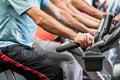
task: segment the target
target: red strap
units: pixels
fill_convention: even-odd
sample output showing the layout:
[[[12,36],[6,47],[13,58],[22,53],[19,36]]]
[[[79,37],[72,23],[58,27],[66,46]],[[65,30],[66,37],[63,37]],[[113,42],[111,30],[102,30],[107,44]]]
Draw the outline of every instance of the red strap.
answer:
[[[7,63],[9,63],[15,65],[15,66],[24,70],[30,71],[31,73],[36,75],[42,79],[45,80],[49,80],[45,75],[35,70],[29,68],[11,59],[5,55],[1,52],[0,53],[0,58],[6,62]]]

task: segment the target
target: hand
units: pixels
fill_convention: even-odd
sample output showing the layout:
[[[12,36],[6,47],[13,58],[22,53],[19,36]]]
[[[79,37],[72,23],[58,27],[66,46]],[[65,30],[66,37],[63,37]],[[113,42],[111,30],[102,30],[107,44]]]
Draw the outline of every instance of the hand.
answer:
[[[84,48],[89,47],[87,46],[92,46],[94,42],[94,39],[92,35],[88,33],[81,33],[83,34],[79,33],[74,37],[74,41],[77,43],[80,43],[81,47]]]
[[[114,25],[118,23],[119,21],[120,23],[120,15],[119,15],[115,16],[115,18],[113,19],[113,23]]]
[[[87,33],[89,33],[93,36],[97,33],[97,29],[89,29],[89,32]]]

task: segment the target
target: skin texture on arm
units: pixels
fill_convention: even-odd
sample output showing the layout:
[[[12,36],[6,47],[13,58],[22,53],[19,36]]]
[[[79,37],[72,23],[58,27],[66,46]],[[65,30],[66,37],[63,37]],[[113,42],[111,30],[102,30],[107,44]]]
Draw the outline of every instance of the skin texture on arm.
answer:
[[[76,33],[72,30],[63,25],[53,18],[47,14],[43,11],[41,10],[37,7],[33,7],[29,9],[25,12],[25,13],[32,18],[32,19],[37,25],[42,26],[43,29],[47,30],[47,31],[57,35],[65,37],[70,39],[76,42],[81,44],[82,48],[83,47],[91,46],[94,42],[94,41],[93,37],[89,34],[88,33],[86,34],[87,33],[83,34],[78,34]]]
[[[98,20],[94,18],[89,16],[88,18],[88,15],[86,15],[77,10],[74,6],[70,5],[72,4],[70,3],[65,0],[51,0],[51,2],[59,8],[60,8],[65,11],[72,15],[72,16],[82,24],[83,24],[87,27],[94,28],[98,28],[99,24],[99,20]]]
[[[70,13],[70,14],[74,16],[74,12],[70,10],[70,9],[65,6],[67,5],[66,1],[62,0],[50,0],[54,5],[64,10],[65,10]]]
[[[72,5],[70,5],[72,4],[68,2],[67,7],[74,12],[75,15],[77,20],[89,27],[92,28],[98,28],[100,20],[97,19],[86,14],[79,11]]]
[[[49,7],[44,10],[44,11],[50,15],[55,18],[60,22],[65,25],[73,29],[75,29],[81,32],[87,33],[85,32],[92,34],[93,36],[96,32],[96,30],[95,29],[91,29],[87,27],[83,24],[78,21],[67,12],[63,10],[58,8],[54,5],[50,5]]]
[[[84,14],[78,10],[71,4],[70,0],[67,1],[68,0],[63,0],[66,1],[66,5],[69,9],[77,15],[81,15],[84,16],[84,17],[89,19],[95,21],[99,22],[99,20],[93,17],[86,14]]]
[[[70,1],[72,4],[73,5],[79,10],[84,12],[90,15],[99,19],[101,19],[105,13],[101,11],[98,10],[92,6],[88,5],[84,0],[70,0]]]

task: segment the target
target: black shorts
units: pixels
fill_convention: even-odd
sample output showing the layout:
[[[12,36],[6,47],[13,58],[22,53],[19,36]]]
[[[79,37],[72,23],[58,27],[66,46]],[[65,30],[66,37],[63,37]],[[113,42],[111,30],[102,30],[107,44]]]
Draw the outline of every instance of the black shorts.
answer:
[[[62,73],[62,71],[60,67],[55,65],[54,66],[52,65],[48,65],[42,62],[42,58],[34,51],[34,49],[28,46],[22,45],[10,45],[12,46],[8,46],[0,51],[3,53],[4,53],[4,55],[10,59],[11,59],[16,62],[19,62],[20,64],[21,65],[14,63],[16,64],[10,64],[15,62],[8,62],[11,60],[5,60],[8,58],[2,59],[2,58],[1,56],[0,63],[1,67],[5,69],[10,69],[22,75],[28,80],[49,80],[47,79],[52,80],[63,80]],[[23,66],[23,68],[19,67],[22,66]]]

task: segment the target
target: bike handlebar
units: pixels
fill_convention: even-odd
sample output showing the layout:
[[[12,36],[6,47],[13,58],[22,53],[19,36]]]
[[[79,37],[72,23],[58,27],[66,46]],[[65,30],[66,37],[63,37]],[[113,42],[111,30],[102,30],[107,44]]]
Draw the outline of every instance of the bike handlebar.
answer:
[[[113,18],[114,15],[112,14],[108,14],[104,15],[100,22],[99,27],[96,34],[94,38],[96,43],[98,41],[101,40],[102,36],[107,34],[109,32],[110,28]]]
[[[111,44],[112,43],[116,40],[120,38],[120,27],[117,28],[119,29],[116,29],[112,34],[106,35],[108,36],[104,38],[93,45],[92,47],[94,47],[94,45],[97,47],[101,46],[105,46]],[[80,47],[80,44],[79,43],[71,42],[70,44],[64,45],[56,48],[56,51],[59,52],[65,51],[68,50],[75,48]],[[116,25],[119,26],[120,26],[120,25]],[[102,43],[100,43],[101,42],[102,40]],[[99,42],[100,44],[99,46]]]
[[[65,51],[68,50],[79,47],[81,45],[79,43],[71,42],[70,44],[64,45],[56,48],[56,51],[59,52]]]

